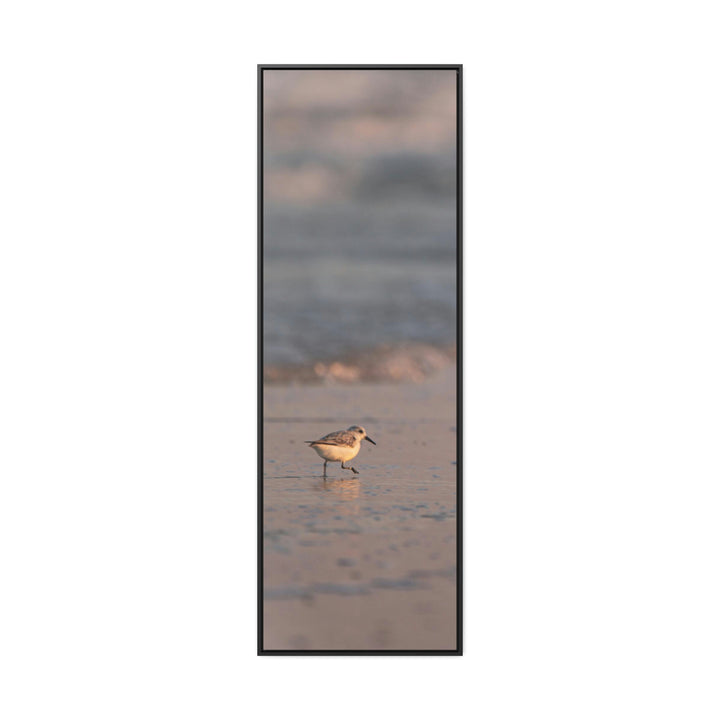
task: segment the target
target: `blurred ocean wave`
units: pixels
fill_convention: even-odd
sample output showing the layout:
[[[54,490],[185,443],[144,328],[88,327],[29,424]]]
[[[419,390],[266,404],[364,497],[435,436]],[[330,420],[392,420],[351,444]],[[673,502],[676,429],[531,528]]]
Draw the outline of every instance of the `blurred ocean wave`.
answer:
[[[439,347],[421,344],[406,344],[398,346],[380,346],[371,350],[359,351],[333,360],[302,364],[266,365],[264,369],[264,381],[269,384],[348,384],[368,382],[380,383],[411,382],[420,383],[431,375],[455,362],[456,354],[455,346]]]
[[[265,357],[267,363],[306,363],[388,343],[419,342],[442,346],[455,343],[456,291],[456,264],[454,214],[446,208],[393,206],[384,208],[351,206],[310,212],[306,209],[289,208],[268,215],[266,220],[264,277]]]
[[[383,71],[281,71],[266,73],[265,96],[264,195],[264,345],[266,369],[290,366],[312,368],[319,362],[335,361],[379,347],[454,347],[456,331],[456,222],[455,77],[453,72]]]

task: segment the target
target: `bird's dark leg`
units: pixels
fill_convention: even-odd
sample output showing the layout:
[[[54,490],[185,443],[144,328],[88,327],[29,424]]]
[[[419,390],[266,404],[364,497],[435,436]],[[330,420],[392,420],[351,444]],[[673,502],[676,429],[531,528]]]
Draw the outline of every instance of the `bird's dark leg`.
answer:
[[[344,461],[341,462],[341,467],[344,469],[348,469],[352,470],[353,473],[358,474],[359,474],[359,470],[358,472],[354,467],[349,467],[351,466],[346,467],[344,464]]]
[[[327,460],[324,461],[323,472],[323,477],[327,477],[326,476]]]

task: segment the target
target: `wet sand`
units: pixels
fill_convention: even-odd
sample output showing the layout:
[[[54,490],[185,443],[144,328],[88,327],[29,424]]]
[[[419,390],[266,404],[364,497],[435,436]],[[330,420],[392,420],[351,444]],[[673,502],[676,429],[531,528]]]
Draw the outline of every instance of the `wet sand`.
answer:
[[[456,646],[456,440],[455,373],[451,367],[421,384],[265,387],[264,460],[264,643],[266,650],[405,650],[453,650]],[[378,446],[366,442],[352,463],[360,472],[359,476],[341,469],[338,463],[329,463],[327,480],[322,478],[323,460],[303,442],[354,424],[363,424]]]

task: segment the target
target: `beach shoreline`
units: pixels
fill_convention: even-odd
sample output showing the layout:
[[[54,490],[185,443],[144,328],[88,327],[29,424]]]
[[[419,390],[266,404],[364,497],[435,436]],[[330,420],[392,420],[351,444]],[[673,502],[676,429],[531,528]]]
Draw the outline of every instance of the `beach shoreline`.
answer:
[[[456,363],[456,346],[451,344],[404,343],[392,345],[386,344],[332,358],[324,358],[304,363],[264,364],[264,383],[271,386],[296,384],[327,385],[339,384],[424,382]]]
[[[264,648],[268,650],[399,650],[456,649],[456,500],[457,438],[455,392],[455,367],[453,363],[421,382],[266,386],[264,392],[264,466],[263,470]],[[365,444],[353,462],[360,475],[328,463],[328,478],[322,478],[323,462],[304,442],[353,424],[363,424],[378,446]]]

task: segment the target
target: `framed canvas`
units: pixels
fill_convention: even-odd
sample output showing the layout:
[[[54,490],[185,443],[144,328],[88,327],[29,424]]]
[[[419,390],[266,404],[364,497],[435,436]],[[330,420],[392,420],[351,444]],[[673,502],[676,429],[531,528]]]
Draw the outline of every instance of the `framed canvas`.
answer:
[[[258,653],[262,655],[315,654],[462,654],[462,65],[262,65],[258,67],[258,389]]]

